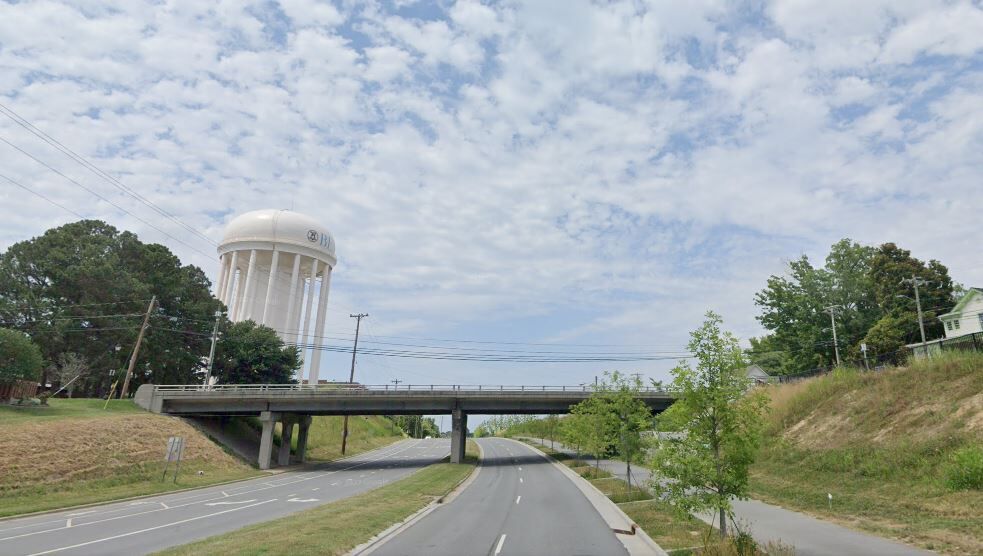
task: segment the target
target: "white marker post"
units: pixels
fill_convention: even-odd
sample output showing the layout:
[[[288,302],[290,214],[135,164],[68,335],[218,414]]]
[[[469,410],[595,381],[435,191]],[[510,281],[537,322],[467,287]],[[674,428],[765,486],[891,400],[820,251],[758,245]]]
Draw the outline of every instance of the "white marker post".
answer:
[[[829,505],[829,509],[831,512],[832,508],[832,495],[831,493],[827,493]]]

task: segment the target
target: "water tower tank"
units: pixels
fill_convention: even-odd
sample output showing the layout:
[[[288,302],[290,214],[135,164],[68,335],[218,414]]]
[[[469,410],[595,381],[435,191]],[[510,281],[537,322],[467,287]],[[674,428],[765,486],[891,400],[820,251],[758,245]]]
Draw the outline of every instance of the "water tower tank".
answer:
[[[318,379],[331,274],[336,262],[334,238],[322,225],[309,216],[286,210],[267,209],[248,212],[237,217],[229,223],[218,249],[220,260],[220,274],[216,286],[218,298],[227,306],[230,320],[234,322],[250,320],[273,328],[286,343],[300,345],[302,354],[311,347],[310,368],[310,383],[316,384]]]

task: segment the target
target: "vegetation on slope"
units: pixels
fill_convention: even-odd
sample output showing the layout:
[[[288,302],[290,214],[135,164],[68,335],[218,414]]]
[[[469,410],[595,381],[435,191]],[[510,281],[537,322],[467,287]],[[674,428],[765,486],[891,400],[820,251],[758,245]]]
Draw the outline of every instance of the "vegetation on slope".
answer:
[[[351,416],[349,420],[349,433],[345,457],[384,446],[406,437],[402,430],[389,419],[381,416]],[[314,461],[332,460],[341,457],[341,442],[344,418],[339,416],[316,416],[312,420],[308,438],[308,459]],[[293,444],[296,448],[296,433],[293,438]]]
[[[983,553],[983,484],[979,481],[983,471],[983,354],[950,354],[927,361],[913,361],[909,367],[871,373],[842,369],[826,376],[769,388],[772,409],[762,451],[752,471],[752,496],[939,551],[954,553]],[[832,494],[832,507],[826,493]]]
[[[51,399],[49,407],[12,408],[0,406],[0,512],[3,516],[155,493],[248,477],[258,472],[226,452],[195,429],[179,419],[146,413],[129,401],[114,401],[103,411],[104,401],[87,399]],[[169,436],[184,436],[186,444],[181,473],[175,483],[170,475],[167,481],[161,480],[166,442]]]

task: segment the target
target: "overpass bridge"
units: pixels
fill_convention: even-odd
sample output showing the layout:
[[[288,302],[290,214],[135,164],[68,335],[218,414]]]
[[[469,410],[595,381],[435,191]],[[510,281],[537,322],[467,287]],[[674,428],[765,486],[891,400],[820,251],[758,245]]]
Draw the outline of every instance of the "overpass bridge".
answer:
[[[570,407],[590,397],[594,390],[590,386],[422,385],[384,385],[338,384],[316,385],[287,384],[202,386],[198,385],[160,385],[144,384],[137,391],[133,401],[151,412],[185,416],[258,416],[262,424],[258,466],[264,470],[271,466],[273,430],[277,421],[282,423],[282,436],[289,441],[282,442],[278,459],[281,466],[289,463],[289,447],[294,425],[298,425],[297,455],[304,461],[308,429],[312,415],[424,415],[447,414],[452,415],[451,462],[460,462],[464,455],[468,414],[534,414],[567,413]],[[647,388],[637,394],[655,413],[661,412],[676,400],[673,394],[663,390]]]

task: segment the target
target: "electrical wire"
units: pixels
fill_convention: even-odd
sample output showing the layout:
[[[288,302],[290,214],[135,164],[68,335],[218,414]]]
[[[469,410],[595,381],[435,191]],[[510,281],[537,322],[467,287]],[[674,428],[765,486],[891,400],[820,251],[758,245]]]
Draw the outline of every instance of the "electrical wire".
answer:
[[[171,221],[176,223],[210,244],[217,246],[216,242],[195,228],[182,221],[175,216],[133,190],[118,179],[99,168],[77,153],[43,131],[38,128],[25,118],[21,116],[8,107],[0,103],[0,113],[12,120],[20,126],[84,167],[94,174]]]
[[[166,237],[187,247],[206,257],[211,258],[212,256],[174,236],[144,219],[134,214],[95,191],[63,173],[32,154],[14,144],[3,137],[0,137],[0,142],[2,142],[67,180],[77,186],[87,191],[98,198],[149,227],[157,231]]]
[[[62,209],[81,219],[85,219],[85,217],[77,212],[55,201],[41,193],[30,188],[20,183],[5,175],[0,174],[0,177],[15,185],[52,204],[57,207]]]

